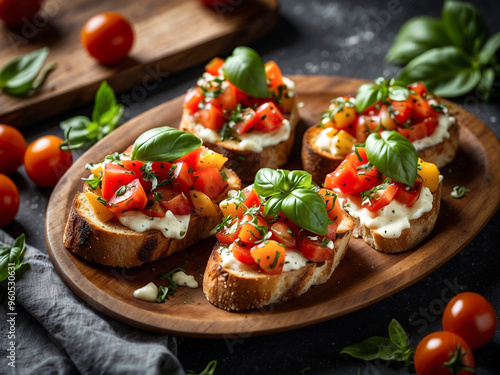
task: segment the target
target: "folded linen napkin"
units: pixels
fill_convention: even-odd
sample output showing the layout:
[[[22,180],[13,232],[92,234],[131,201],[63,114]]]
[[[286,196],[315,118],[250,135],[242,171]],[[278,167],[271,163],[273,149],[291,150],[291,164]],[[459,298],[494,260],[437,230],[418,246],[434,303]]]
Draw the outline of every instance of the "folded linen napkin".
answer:
[[[39,250],[27,245],[24,260],[29,263],[29,268],[20,276],[16,277],[14,292],[7,288],[7,281],[1,282],[0,295],[2,316],[0,328],[2,352],[0,356],[0,373],[17,374],[168,374],[176,375],[185,373],[175,354],[177,349],[176,337],[149,332],[123,324],[95,310],[80,299],[67,287],[56,273],[48,257]],[[0,245],[10,245],[15,241],[7,234],[0,229]],[[8,304],[9,295],[15,295],[15,311],[10,310]]]

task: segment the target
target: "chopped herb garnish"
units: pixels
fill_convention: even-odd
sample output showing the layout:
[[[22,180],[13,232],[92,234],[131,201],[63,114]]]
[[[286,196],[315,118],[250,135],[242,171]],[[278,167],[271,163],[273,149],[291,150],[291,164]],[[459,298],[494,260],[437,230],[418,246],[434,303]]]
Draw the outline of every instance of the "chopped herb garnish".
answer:
[[[454,187],[451,193],[451,196],[456,199],[460,199],[464,197],[465,197],[466,193],[470,192],[470,189],[469,189],[464,186],[457,186],[459,185],[455,186]]]

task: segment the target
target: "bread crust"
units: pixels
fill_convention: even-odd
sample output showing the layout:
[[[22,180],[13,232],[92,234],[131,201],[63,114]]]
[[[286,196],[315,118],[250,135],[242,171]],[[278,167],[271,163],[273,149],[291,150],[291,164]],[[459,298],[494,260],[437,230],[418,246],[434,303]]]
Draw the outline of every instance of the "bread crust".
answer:
[[[105,265],[129,268],[139,266],[147,262],[164,258],[174,253],[185,249],[197,242],[210,236],[212,230],[222,219],[222,214],[211,217],[201,217],[195,214],[191,214],[188,230],[183,239],[166,238],[160,231],[152,230],[140,233],[126,227],[117,222],[102,222],[97,218],[84,193],[80,192],[75,196],[66,225],[63,240],[65,247],[71,251],[87,260]],[[240,188],[241,182],[237,175],[232,171],[225,169],[224,171],[228,177],[229,185],[217,201],[221,201],[226,195],[228,190]]]
[[[432,194],[433,198],[433,205],[431,210],[425,213],[419,218],[410,221],[410,227],[403,230],[399,238],[385,238],[380,235],[377,230],[368,228],[360,223],[360,219],[353,217],[355,224],[353,235],[354,237],[361,238],[369,245],[373,248],[381,252],[390,253],[400,253],[411,249],[428,237],[432,231],[436,223],[440,208],[442,183],[440,183],[439,188]]]
[[[222,267],[222,258],[219,253],[220,244],[216,245],[212,251],[204,274],[203,285],[203,291],[208,301],[220,308],[230,311],[237,311],[257,308],[298,297],[314,286],[325,283],[330,277],[345,255],[355,222],[347,213],[338,229],[334,247],[334,251],[329,259],[322,263],[309,262],[303,267],[297,270],[288,271],[275,275],[268,275],[260,271],[257,265],[254,270],[245,270],[243,275],[241,271],[236,271]]]
[[[252,182],[259,169],[266,167],[274,169],[281,167],[288,161],[293,147],[296,130],[296,127],[299,121],[299,116],[297,100],[294,96],[290,103],[290,114],[284,116],[290,121],[290,135],[288,139],[281,142],[274,146],[264,147],[262,152],[257,152],[250,150],[245,150],[240,148],[236,145],[231,143],[219,141],[211,142],[203,140],[203,145],[227,157],[226,167],[236,172],[242,181],[247,182]],[[184,110],[179,129],[193,134],[197,135],[194,129],[194,117],[186,110]]]
[[[453,160],[455,156],[459,146],[459,127],[456,121],[448,128],[449,138],[445,139],[441,142],[433,146],[425,148],[418,152],[420,158],[425,161],[435,164],[438,169],[442,168]]]

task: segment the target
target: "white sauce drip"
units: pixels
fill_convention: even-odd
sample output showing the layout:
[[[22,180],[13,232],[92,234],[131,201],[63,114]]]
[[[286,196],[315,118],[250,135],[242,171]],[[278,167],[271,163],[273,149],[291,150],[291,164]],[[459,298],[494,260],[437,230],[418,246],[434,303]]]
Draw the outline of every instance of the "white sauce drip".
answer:
[[[153,229],[159,230],[167,238],[182,239],[186,235],[189,225],[190,219],[190,215],[175,215],[170,211],[166,211],[165,217],[161,218],[148,216],[141,212],[135,211],[128,211],[118,215],[119,222],[123,225],[137,232],[144,232]]]
[[[358,205],[341,194],[339,194],[342,204],[346,199],[348,204],[345,208],[348,213],[352,216],[360,219],[361,224],[371,229],[377,230],[380,235],[385,238],[399,238],[403,230],[410,227],[410,220],[414,220],[419,218],[425,213],[431,211],[433,204],[433,195],[427,187],[423,187],[419,197],[412,207],[407,207],[403,204],[395,200],[376,212],[371,212],[367,209]]]
[[[134,297],[138,299],[150,302],[154,302],[157,300],[158,296],[158,287],[152,282],[151,282],[141,288],[138,289],[133,292]]]
[[[194,289],[198,287],[198,283],[192,275],[188,275],[184,272],[182,271],[178,271],[173,274],[172,277],[173,282],[180,286],[186,286]]]

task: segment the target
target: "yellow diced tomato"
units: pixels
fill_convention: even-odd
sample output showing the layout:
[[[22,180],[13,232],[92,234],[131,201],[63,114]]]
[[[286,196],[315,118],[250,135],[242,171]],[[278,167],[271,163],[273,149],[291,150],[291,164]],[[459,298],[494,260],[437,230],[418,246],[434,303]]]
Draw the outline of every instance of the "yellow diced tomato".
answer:
[[[195,212],[198,216],[216,216],[220,212],[218,206],[205,194],[199,191],[189,190],[189,196],[194,208]]]
[[[357,116],[356,115],[356,111],[354,107],[344,105],[343,108],[333,115],[333,120],[334,126],[338,129],[343,129],[345,128],[356,121]]]
[[[225,163],[228,159],[228,158],[219,153],[218,153],[206,148],[202,148],[199,160],[197,164],[197,170],[210,168],[214,167],[220,170]]]
[[[240,200],[236,198],[228,198],[219,203],[219,207],[224,217],[226,217],[230,216],[234,218],[236,217],[240,217],[242,216],[245,209],[245,208]]]
[[[417,173],[418,173],[417,181],[421,181],[424,186],[429,188],[432,193],[438,190],[439,184],[439,177],[440,173],[438,169],[435,164],[430,163],[426,162],[419,158],[418,161],[418,169]]]
[[[341,208],[340,201],[337,196],[335,192],[331,190],[323,188],[319,188],[318,194],[322,197],[325,202],[327,213],[329,218],[339,224],[343,219],[345,211]]]
[[[102,172],[103,174],[103,167],[102,163],[100,163],[95,165],[91,168],[91,172],[94,176],[99,177]]]
[[[102,222],[106,222],[110,220],[113,216],[113,214],[106,206],[106,205],[105,201],[101,202],[100,200],[99,202],[99,196],[95,194],[92,192],[85,192],[85,195],[95,214],[98,219]]]
[[[336,134],[337,140],[335,146],[337,150],[338,150],[340,154],[344,154],[346,155],[352,152],[352,149],[353,145],[357,143],[357,140],[350,134],[347,131],[341,130]]]
[[[267,240],[254,247],[250,251],[252,256],[255,261],[261,268],[265,273],[270,274],[279,274],[282,272],[285,261],[285,246],[273,240]]]

